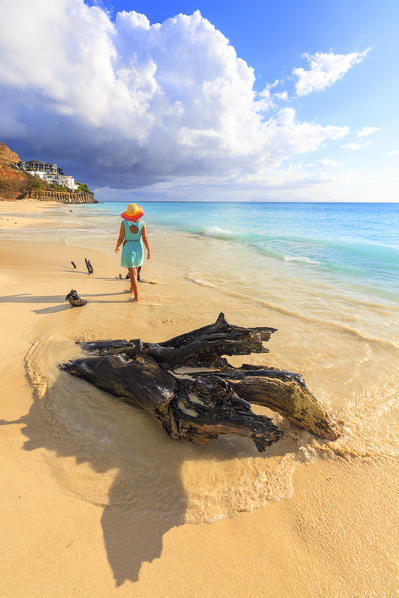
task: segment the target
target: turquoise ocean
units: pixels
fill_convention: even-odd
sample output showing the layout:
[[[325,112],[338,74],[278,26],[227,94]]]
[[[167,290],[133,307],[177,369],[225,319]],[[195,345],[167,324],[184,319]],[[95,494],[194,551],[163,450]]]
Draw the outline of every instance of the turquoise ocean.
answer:
[[[291,264],[297,271],[320,276],[324,280],[357,290],[359,295],[399,305],[399,204],[369,203],[223,203],[143,202],[147,227],[152,227],[218,239],[233,250],[235,246],[247,250],[248,260],[255,259],[258,264],[262,257],[275,261],[276,265]],[[125,208],[125,203],[105,202],[95,207],[110,216],[118,216]]]

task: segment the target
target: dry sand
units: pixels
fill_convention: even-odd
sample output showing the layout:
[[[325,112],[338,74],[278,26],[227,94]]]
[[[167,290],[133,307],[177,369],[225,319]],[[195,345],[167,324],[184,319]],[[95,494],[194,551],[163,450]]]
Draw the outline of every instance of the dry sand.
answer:
[[[393,597],[399,595],[398,562],[399,483],[397,458],[341,450],[332,443],[320,444],[302,435],[300,448],[290,439],[262,457],[245,441],[219,440],[206,449],[171,440],[143,414],[112,399],[100,391],[57,370],[56,364],[79,353],[73,341],[100,338],[137,338],[158,341],[211,322],[223,308],[229,321],[239,324],[275,325],[266,310],[248,308],[239,297],[225,297],[213,289],[194,285],[162,257],[162,240],[153,240],[154,259],[145,263],[143,278],[158,284],[141,284],[141,305],[128,301],[125,281],[117,280],[119,258],[87,248],[50,243],[0,241],[1,411],[2,517],[0,595],[9,598],[105,597],[172,598],[194,597],[239,598]],[[84,309],[70,309],[63,297],[73,287],[90,302]],[[284,343],[276,339],[270,344],[280,357],[274,365],[284,366]],[[90,277],[83,270],[84,257],[91,258],[96,273]],[[70,265],[71,258],[79,265],[75,272]],[[0,203],[0,214],[8,210]]]

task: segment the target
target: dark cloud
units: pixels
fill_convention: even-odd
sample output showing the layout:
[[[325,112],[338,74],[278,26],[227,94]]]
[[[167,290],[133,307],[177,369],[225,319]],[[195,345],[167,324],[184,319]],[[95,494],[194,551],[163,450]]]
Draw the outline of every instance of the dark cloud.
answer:
[[[217,177],[230,180],[249,174],[259,177],[291,156],[317,149],[324,140],[341,138],[347,132],[347,128],[297,122],[293,108],[280,109],[272,102],[268,89],[257,95],[254,91],[254,71],[236,53],[225,37],[197,12],[190,16],[181,15],[151,26],[146,17],[134,12],[117,13],[114,23],[100,6],[88,6],[81,0],[59,0],[53,3],[43,0],[28,3],[22,0],[3,0],[1,7],[0,76],[0,137],[25,159],[34,158],[57,162],[70,174],[93,185],[125,189],[142,187],[185,177]]]

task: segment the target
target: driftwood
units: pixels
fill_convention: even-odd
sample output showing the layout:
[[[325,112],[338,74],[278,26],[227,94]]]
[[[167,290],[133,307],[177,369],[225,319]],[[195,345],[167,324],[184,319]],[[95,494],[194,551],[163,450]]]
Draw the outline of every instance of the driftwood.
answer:
[[[88,272],[88,274],[92,274],[94,271],[89,259],[85,258],[85,262]]]
[[[279,413],[297,425],[327,439],[335,440],[339,434],[332,416],[309,391],[300,375],[272,368],[247,365],[235,369],[222,355],[243,355],[269,352],[263,345],[276,330],[268,327],[245,328],[228,324],[222,312],[215,323],[160,343],[143,342],[139,339],[131,340],[111,340],[80,343],[83,349],[98,355],[63,363],[62,369],[83,379],[133,405],[144,409],[157,419],[172,438],[189,440],[196,444],[207,444],[220,434],[248,437],[253,440],[258,450],[262,451],[283,436],[284,432],[275,425],[270,418],[252,412],[250,403],[265,406]]]
[[[65,297],[65,301],[69,301],[71,307],[81,307],[87,304],[87,300],[83,299],[81,299],[76,290],[72,289]]]
[[[137,269],[137,281],[139,282],[143,282],[141,278],[141,270],[142,266],[139,266]],[[130,272],[128,272],[125,277],[126,279],[130,279]],[[121,275],[120,276],[121,278]]]

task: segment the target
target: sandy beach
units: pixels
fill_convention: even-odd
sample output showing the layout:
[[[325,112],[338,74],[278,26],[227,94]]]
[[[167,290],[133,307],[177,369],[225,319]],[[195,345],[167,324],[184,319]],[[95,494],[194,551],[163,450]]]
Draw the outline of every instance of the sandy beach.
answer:
[[[27,227],[34,225],[44,225],[52,222],[52,221],[42,217],[33,219],[28,215],[33,214],[45,215],[47,211],[60,206],[55,202],[44,202],[36,200],[24,200],[22,201],[2,201],[0,208],[0,230],[4,229],[6,230]]]
[[[399,468],[397,434],[399,418],[396,407],[386,420],[381,396],[389,397],[390,388],[397,388],[397,349],[352,334],[343,319],[341,327],[323,326],[314,318],[300,320],[274,307],[268,297],[262,301],[200,282],[191,269],[211,252],[201,239],[181,234],[178,255],[169,242],[167,233],[156,232],[150,237],[153,259],[144,263],[139,305],[128,300],[127,281],[117,278],[121,268],[110,241],[100,246],[78,235],[79,214],[73,206],[69,232],[61,239],[51,233],[61,215],[65,220],[66,208],[33,201],[0,202],[0,287],[2,412],[1,421],[2,516],[0,593],[8,598],[79,597],[195,598],[204,596],[218,598],[293,598],[394,597],[399,593]],[[289,435],[262,455],[247,440],[222,437],[205,448],[171,440],[149,417],[84,382],[58,370],[57,364],[81,354],[75,341],[114,338],[139,338],[149,341],[161,341],[214,321],[221,310],[233,324],[278,327],[269,344],[270,354],[244,358],[247,363],[269,364],[302,373],[311,390],[337,417],[343,434],[337,442],[325,442],[275,417]],[[89,302],[83,309],[72,309],[63,299],[72,287]],[[94,264],[92,277],[84,269],[85,256]],[[218,264],[207,261],[211,277],[217,277]],[[11,237],[14,227],[28,236]]]

